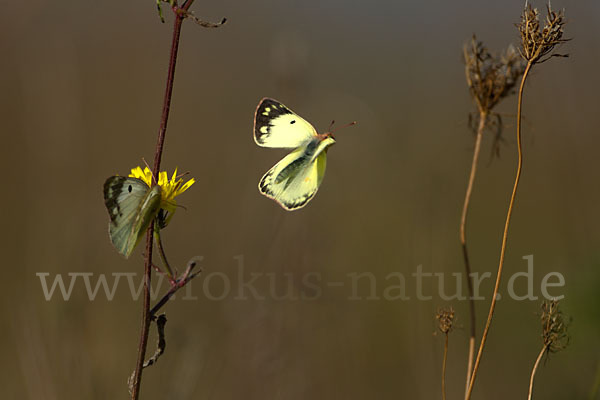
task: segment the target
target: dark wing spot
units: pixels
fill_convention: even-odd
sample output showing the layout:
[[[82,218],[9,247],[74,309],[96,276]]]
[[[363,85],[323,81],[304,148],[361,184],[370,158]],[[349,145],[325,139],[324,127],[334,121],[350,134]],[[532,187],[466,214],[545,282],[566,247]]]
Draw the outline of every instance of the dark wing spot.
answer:
[[[292,124],[293,124],[297,121],[293,120],[289,123]]]
[[[128,188],[128,192],[131,193],[132,191],[132,185],[129,185]]]

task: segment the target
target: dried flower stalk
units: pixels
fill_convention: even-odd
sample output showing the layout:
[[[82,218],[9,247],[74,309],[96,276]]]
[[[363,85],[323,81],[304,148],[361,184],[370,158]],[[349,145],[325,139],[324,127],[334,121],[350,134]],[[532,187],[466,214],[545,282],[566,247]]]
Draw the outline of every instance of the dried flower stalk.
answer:
[[[559,308],[558,300],[544,301],[542,305],[541,323],[542,327],[542,335],[543,346],[534,364],[530,378],[528,400],[532,400],[533,390],[533,384],[535,375],[540,362],[543,356],[549,352],[555,353],[566,348],[569,342],[569,336],[567,332],[568,324],[565,320]]]
[[[455,314],[454,310],[450,307],[451,308],[439,309],[436,315],[436,319],[438,320],[438,328],[444,335],[444,351],[442,367],[442,376],[441,380],[442,388],[442,399],[446,400],[446,389],[445,380],[447,359],[448,349],[448,345],[449,333],[452,331],[454,322]]]
[[[503,235],[497,276],[487,319],[465,399],[470,400],[476,376],[494,313],[503,268],[508,236],[508,231],[513,210],[522,170],[523,160],[521,123],[522,111],[522,101],[525,82],[531,69],[535,64],[544,62],[555,56],[566,56],[553,53],[554,48],[568,40],[562,39],[563,31],[563,25],[565,24],[564,11],[556,12],[551,9],[550,5],[546,6],[548,13],[544,27],[540,29],[539,12],[530,5],[526,4],[521,17],[521,22],[517,25],[521,38],[521,46],[520,53],[527,62],[521,81],[519,89],[517,108],[517,139],[518,159],[515,179],[507,213]]]

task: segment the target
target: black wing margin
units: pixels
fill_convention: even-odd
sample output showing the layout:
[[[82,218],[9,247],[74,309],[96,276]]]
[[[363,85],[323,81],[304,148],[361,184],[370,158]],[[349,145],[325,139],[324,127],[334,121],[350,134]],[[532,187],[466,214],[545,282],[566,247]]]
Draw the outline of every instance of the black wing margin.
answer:
[[[254,138],[257,144],[262,145],[271,132],[271,121],[279,116],[287,114],[293,114],[293,112],[284,105],[277,101],[271,98],[263,98],[259,103],[256,110],[254,120]]]

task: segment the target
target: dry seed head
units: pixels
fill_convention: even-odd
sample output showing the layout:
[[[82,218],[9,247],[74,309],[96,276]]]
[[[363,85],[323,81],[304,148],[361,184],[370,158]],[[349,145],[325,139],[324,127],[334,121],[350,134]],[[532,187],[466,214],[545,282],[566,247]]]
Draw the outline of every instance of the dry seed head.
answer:
[[[452,307],[447,308],[441,308],[437,310],[436,318],[439,324],[438,328],[442,333],[447,334],[453,329],[453,325],[454,321],[455,313]]]
[[[541,318],[542,328],[542,336],[543,342],[550,352],[556,352],[564,349],[568,345],[569,337],[567,332],[568,326],[568,322],[565,322],[563,315],[559,308],[558,300],[554,300],[548,301],[544,301],[541,306],[542,310]]]
[[[512,93],[519,77],[523,74],[526,64],[518,55],[513,45],[509,45],[505,51],[498,55],[491,54],[484,45],[473,36],[471,42],[464,46],[465,75],[470,92],[476,103],[480,113],[484,113],[489,114],[495,105],[502,99]]]
[[[520,23],[517,25],[521,38],[521,54],[524,59],[531,63],[536,63],[543,62],[553,56],[563,56],[556,54],[550,54],[556,46],[568,40],[562,39],[563,33],[563,26],[566,22],[564,16],[564,9],[557,12],[552,10],[550,4],[547,5],[547,14],[544,27],[540,29],[539,14],[537,9],[533,8],[530,4],[526,4],[522,14]],[[549,56],[544,59],[548,54]]]

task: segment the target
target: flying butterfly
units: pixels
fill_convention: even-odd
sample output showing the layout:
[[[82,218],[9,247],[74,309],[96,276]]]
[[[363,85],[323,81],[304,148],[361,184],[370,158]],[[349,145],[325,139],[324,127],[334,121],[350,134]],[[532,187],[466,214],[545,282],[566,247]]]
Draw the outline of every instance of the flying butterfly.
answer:
[[[280,102],[270,98],[263,98],[259,103],[256,110],[254,120],[254,140],[261,147],[295,149],[262,176],[258,186],[260,192],[267,197],[273,199],[285,209],[290,211],[302,208],[314,197],[323,179],[326,166],[326,157],[327,149],[336,142],[331,131],[319,134],[312,125]],[[355,125],[355,121],[345,126]]]

